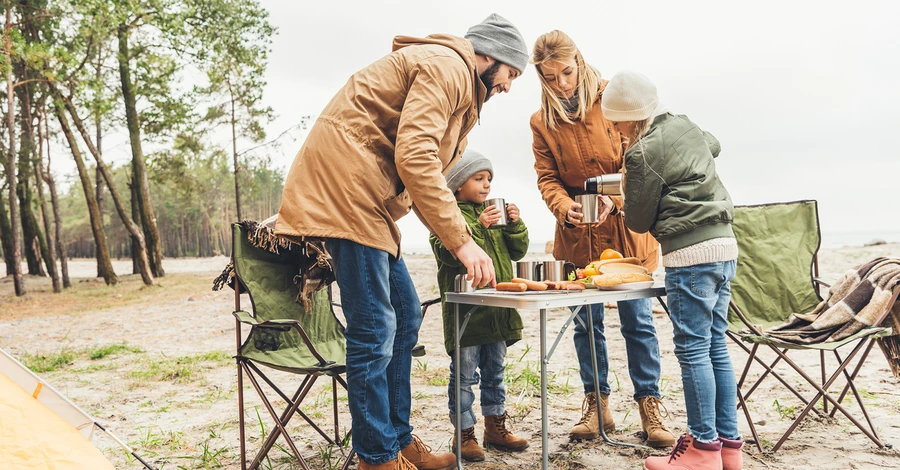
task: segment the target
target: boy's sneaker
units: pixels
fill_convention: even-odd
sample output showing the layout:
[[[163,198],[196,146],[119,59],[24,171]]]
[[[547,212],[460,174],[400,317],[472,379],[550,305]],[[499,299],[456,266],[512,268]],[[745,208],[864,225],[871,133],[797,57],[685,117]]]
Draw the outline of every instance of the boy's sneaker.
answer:
[[[484,441],[486,445],[490,445],[502,450],[517,452],[525,450],[530,445],[526,439],[518,437],[513,434],[506,428],[505,423],[508,417],[508,413],[505,413],[501,416],[484,416],[485,424]]]
[[[472,427],[461,431],[462,441],[461,455],[464,460],[471,462],[479,462],[485,460],[485,454],[483,449],[479,446],[475,436],[474,426]],[[452,444],[452,449],[455,454],[456,451],[456,437],[454,432]]]
[[[741,439],[731,440],[720,437],[718,438],[722,445],[721,455],[722,457],[722,466],[723,470],[742,470],[742,447],[744,443]]]
[[[703,443],[696,441],[689,433],[681,436],[669,456],[655,457],[650,457],[645,461],[644,470],[722,470],[722,443],[718,440],[711,443]]]

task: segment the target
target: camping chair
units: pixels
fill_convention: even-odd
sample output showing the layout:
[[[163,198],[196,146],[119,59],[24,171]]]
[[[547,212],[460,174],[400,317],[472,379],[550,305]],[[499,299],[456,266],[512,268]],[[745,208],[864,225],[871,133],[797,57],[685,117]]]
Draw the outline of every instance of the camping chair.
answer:
[[[318,433],[331,448],[338,447],[344,460],[342,469],[347,470],[354,455],[348,447],[349,430],[342,437],[338,418],[338,387],[348,388],[341,375],[345,372],[345,342],[342,325],[332,310],[328,290],[318,290],[313,297],[313,312],[307,313],[297,300],[298,290],[292,280],[299,272],[304,255],[300,246],[296,245],[271,251],[256,247],[249,242],[246,229],[240,224],[233,224],[233,251],[236,331],[241,465],[242,470],[257,468],[272,448],[279,436],[283,437],[304,470],[310,468],[286,428],[293,415],[298,415]],[[276,425],[264,439],[263,444],[248,468],[245,441],[243,380],[247,376]],[[322,376],[331,377],[333,420],[333,436],[329,436],[299,407],[317,381]],[[290,398],[260,369],[259,365],[302,376],[303,380]],[[286,409],[277,414],[260,381],[265,382],[286,404]],[[247,312],[241,308],[241,293],[249,294],[251,308]],[[251,325],[249,334],[242,344],[241,325]]]
[[[811,410],[820,415],[829,414],[832,418],[838,410],[844,415],[879,447],[885,447],[869,417],[854,382],[874,343],[874,338],[890,334],[890,329],[875,327],[867,328],[841,341],[804,345],[781,341],[763,334],[764,329],[783,323],[791,313],[811,312],[822,301],[818,286],[829,286],[819,279],[817,254],[820,246],[820,232],[816,201],[807,201],[735,207],[734,230],[740,251],[736,275],[732,283],[728,334],[749,356],[738,379],[738,407],[742,408],[758,448],[763,449],[746,402],[767,376],[772,376],[794,394],[805,406],[770,451],[776,452]],[[822,381],[815,379],[787,355],[792,350],[818,350]],[[773,368],[780,362],[786,363],[816,391],[814,396],[806,397]],[[868,425],[863,425],[840,404],[851,390]],[[751,387],[746,385],[749,369],[756,362],[765,370]],[[828,351],[833,352],[838,364],[830,376],[826,376],[825,356]],[[758,353],[761,344],[770,349],[778,356],[770,363],[763,362]],[[828,390],[841,375],[847,383],[836,399]],[[838,349],[846,345],[853,349],[843,358]],[[890,306],[874,325],[879,325],[890,311]],[[894,304],[900,289],[895,289],[890,305]],[[814,407],[821,398],[822,412]],[[855,367],[851,367],[853,359],[858,357]]]

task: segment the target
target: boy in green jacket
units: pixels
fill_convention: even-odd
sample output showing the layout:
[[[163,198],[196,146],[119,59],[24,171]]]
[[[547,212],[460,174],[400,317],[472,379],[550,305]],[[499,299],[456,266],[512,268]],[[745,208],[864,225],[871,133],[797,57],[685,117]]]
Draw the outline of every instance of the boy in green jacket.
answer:
[[[522,338],[522,319],[514,308],[481,308],[472,315],[460,342],[460,363],[462,427],[462,457],[468,461],[484,461],[484,452],[478,445],[474,431],[476,418],[472,408],[475,397],[471,387],[481,381],[481,404],[485,422],[484,443],[512,451],[521,451],[528,447],[527,441],[512,434],[506,428],[504,365],[507,347]],[[519,216],[519,209],[513,204],[508,204],[507,211],[509,222],[506,227],[490,228],[501,219],[501,211],[493,205],[485,210],[484,203],[490,192],[493,170],[489,160],[477,152],[467,151],[446,176],[447,187],[455,194],[458,206],[471,231],[472,239],[492,258],[497,282],[509,282],[513,277],[512,261],[520,260],[526,254],[529,242],[527,229]],[[453,290],[455,277],[467,273],[466,267],[447,250],[438,238],[432,234],[430,242],[438,264],[438,281],[441,294]],[[456,418],[454,413],[455,393],[453,350],[455,344],[452,307],[443,303],[443,325],[446,351],[451,355],[450,376],[448,388],[450,417],[455,426]]]

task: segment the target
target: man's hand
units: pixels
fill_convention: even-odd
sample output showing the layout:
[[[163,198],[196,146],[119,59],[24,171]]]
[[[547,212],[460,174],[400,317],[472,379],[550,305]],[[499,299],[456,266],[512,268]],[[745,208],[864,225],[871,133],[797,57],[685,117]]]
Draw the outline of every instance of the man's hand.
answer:
[[[467,269],[467,280],[472,281],[472,285],[477,288],[484,287],[489,284],[493,287],[497,286],[495,272],[492,260],[470,237],[465,243],[456,249],[454,253]]]

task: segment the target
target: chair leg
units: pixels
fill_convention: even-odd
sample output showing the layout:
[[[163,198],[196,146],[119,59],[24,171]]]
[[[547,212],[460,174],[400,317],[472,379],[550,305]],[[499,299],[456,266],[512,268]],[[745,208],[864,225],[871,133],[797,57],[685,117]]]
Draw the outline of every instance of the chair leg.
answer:
[[[853,381],[862,365],[863,365],[875,342],[870,340],[868,345],[862,356],[857,362],[857,366],[852,374],[848,374],[845,368],[843,373],[848,382],[838,399],[839,404],[843,399],[848,387],[851,389],[856,399],[862,413],[873,435],[881,441],[880,437],[868,414],[862,398],[858,392]],[[839,364],[843,363],[837,351],[834,352]]]
[[[826,383],[826,376],[825,355],[825,351],[820,349],[820,356],[821,376],[822,384]],[[823,399],[823,412],[828,415],[828,401]],[[839,403],[842,400],[838,400]]]
[[[848,383],[843,388],[841,393],[838,398],[838,402],[841,403],[853,382],[857,376],[875,342],[871,342],[864,352],[862,358],[858,361],[856,366],[848,378]],[[834,353],[839,364],[843,362],[838,352],[835,349]],[[833,418],[836,410],[832,410],[830,416]]]
[[[780,356],[773,362],[771,366],[767,364],[755,354],[751,354],[751,349],[738,340],[735,340],[736,344],[744,350],[749,356],[748,361],[754,360],[766,370],[766,374],[771,373],[773,377],[789,390],[800,400],[805,404],[808,404],[806,398],[795,389],[779,374],[772,368],[782,357]],[[744,394],[744,400],[748,400],[752,391]],[[779,353],[779,349],[769,346],[777,353]],[[813,410],[818,414],[819,414],[819,410]],[[787,358],[786,353],[783,358]]]
[[[749,426],[755,442],[757,447],[762,454],[763,448],[757,433],[756,429],[749,411],[744,401],[744,399],[739,388],[738,387],[737,394],[738,404],[738,408],[742,408],[746,419]]]
[[[244,416],[245,410],[244,406],[243,385],[243,376],[242,359],[236,357],[237,371],[238,403],[239,413],[239,426],[240,448],[241,470],[247,470],[247,459],[245,439],[245,421]]]
[[[844,363],[840,364],[837,369],[823,386],[819,386],[817,382],[810,377],[795,363],[789,357],[784,356],[785,361],[812,386],[819,392],[815,396],[807,405],[798,417],[794,421],[773,448],[772,453],[776,452],[807,415],[814,407],[815,402],[820,398],[831,401],[835,408],[839,410],[879,447],[884,447],[884,443],[874,435],[857,420],[827,392],[828,389],[847,367],[852,359],[862,348],[867,339],[863,339],[851,352]],[[779,352],[777,348],[769,346],[777,352]]]

